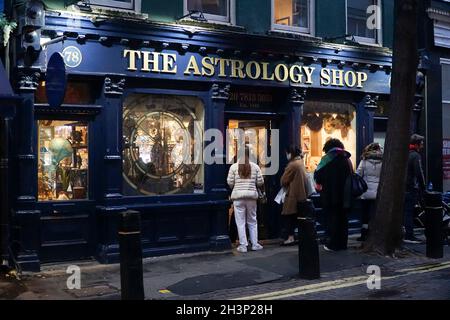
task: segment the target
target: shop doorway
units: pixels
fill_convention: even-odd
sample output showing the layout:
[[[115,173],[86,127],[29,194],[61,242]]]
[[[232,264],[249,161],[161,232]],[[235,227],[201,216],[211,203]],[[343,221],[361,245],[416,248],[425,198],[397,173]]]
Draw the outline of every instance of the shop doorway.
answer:
[[[234,163],[239,139],[236,133],[239,132],[231,129],[241,129],[240,132],[245,134],[245,143],[249,146],[250,151],[260,168],[264,177],[266,195],[268,200],[265,204],[258,201],[257,217],[258,223],[258,236],[260,240],[268,239],[273,231],[270,224],[272,212],[272,201],[276,187],[275,176],[267,174],[266,169],[270,165],[267,161],[267,156],[271,156],[271,131],[275,124],[273,120],[254,120],[229,118],[226,123],[226,128],[230,134],[227,147],[227,158],[230,163]],[[230,232],[230,240],[238,239],[234,219],[232,205],[229,212]]]

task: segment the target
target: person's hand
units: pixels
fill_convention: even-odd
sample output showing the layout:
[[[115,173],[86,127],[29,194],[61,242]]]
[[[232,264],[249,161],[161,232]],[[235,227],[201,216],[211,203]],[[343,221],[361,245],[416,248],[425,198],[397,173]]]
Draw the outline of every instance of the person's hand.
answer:
[[[317,192],[321,192],[322,190],[322,185],[318,184],[315,184],[315,188]]]

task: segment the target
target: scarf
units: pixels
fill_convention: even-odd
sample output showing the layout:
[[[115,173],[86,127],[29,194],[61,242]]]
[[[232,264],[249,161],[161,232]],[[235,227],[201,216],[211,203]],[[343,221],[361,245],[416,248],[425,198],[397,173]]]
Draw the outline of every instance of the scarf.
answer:
[[[350,154],[346,151],[344,149],[338,148],[333,148],[324,156],[322,157],[320,162],[316,169],[316,171],[318,171],[322,169],[330,163],[337,157],[341,155],[343,155],[347,157],[350,157]]]

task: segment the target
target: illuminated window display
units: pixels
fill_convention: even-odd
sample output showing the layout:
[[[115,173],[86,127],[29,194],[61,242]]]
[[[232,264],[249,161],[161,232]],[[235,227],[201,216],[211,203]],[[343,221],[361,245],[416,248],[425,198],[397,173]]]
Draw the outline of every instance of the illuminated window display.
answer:
[[[356,161],[356,115],[355,108],[349,104],[308,101],[305,103],[301,126],[301,132],[302,150],[304,154],[306,168],[308,172],[313,172],[316,168],[323,154],[322,150],[325,143],[332,138],[336,138],[342,141],[346,150],[352,154],[352,162],[355,167]]]
[[[185,96],[151,95],[135,94],[127,97],[124,103],[123,124],[123,175],[125,184],[124,193],[128,195],[154,195],[184,193],[203,193],[203,172],[202,163],[203,109],[203,104],[199,98]],[[196,138],[200,140],[200,150],[195,151]]]
[[[88,186],[88,128],[87,123],[75,121],[66,121],[38,120],[39,155],[38,170],[38,199],[41,201],[59,200],[86,199]]]

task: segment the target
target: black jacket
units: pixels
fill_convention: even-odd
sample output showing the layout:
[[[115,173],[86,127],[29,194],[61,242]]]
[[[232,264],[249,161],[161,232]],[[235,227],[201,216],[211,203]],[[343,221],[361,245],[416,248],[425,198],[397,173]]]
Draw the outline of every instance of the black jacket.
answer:
[[[417,190],[421,190],[421,191],[425,190],[425,180],[421,162],[421,155],[415,150],[410,150],[409,154],[407,172],[406,187],[406,191],[409,192]]]
[[[314,177],[315,181],[322,186],[321,197],[322,207],[327,208],[336,206],[343,207],[344,205],[344,198],[345,184],[347,179],[351,173],[351,163],[347,155],[342,154],[337,156],[336,158],[320,170],[315,172]]]

